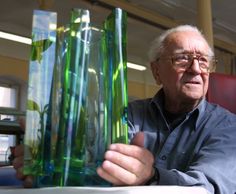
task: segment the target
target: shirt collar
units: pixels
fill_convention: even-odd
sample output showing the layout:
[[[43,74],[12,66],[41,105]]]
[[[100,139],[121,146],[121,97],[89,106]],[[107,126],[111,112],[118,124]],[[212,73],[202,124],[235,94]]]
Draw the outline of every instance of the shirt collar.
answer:
[[[199,128],[201,121],[204,116],[204,114],[206,107],[207,102],[205,98],[203,98],[200,102],[197,107],[196,107],[186,115],[186,119],[187,119],[193,116],[196,116],[195,129],[196,131]],[[160,89],[152,99],[151,99],[150,103],[155,105],[161,113],[163,116],[164,104],[164,93],[163,89]]]
[[[207,102],[205,98],[206,97],[204,97],[196,108],[197,111],[198,109],[198,116],[197,118],[195,127],[196,129],[199,128],[199,127],[202,122],[202,120],[204,117],[207,104]]]
[[[155,104],[160,111],[163,112],[164,106],[164,90],[162,89],[160,89],[155,95],[152,99],[150,103],[153,104]]]

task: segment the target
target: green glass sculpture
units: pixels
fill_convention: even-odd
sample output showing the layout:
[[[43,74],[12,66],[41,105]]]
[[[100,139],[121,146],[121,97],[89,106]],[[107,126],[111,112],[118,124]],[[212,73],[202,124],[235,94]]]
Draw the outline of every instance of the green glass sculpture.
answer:
[[[54,58],[50,62],[47,67],[51,67],[50,71],[46,70],[42,73],[44,78],[50,79],[50,84],[44,85],[35,85],[35,90],[40,91],[41,98],[45,98],[44,92],[47,91],[43,113],[43,120],[38,119],[42,124],[44,130],[35,130],[38,136],[33,139],[31,134],[32,128],[37,128],[28,124],[26,128],[25,145],[27,154],[25,156],[25,173],[35,175],[35,185],[39,187],[44,186],[79,186],[98,185],[109,186],[110,184],[100,178],[96,173],[96,168],[102,163],[105,150],[106,150],[110,143],[127,143],[127,84],[126,49],[126,13],[119,9],[114,10],[104,23],[103,29],[96,28],[90,24],[89,10],[73,9],[71,13],[71,20],[68,26],[56,29],[57,34],[53,38]],[[30,122],[31,116],[31,111],[39,110],[35,102],[32,107],[28,105],[27,116],[27,122]],[[43,61],[47,59],[48,55],[44,55],[40,58]],[[31,56],[30,68],[34,67],[33,60]],[[33,22],[33,34],[35,34],[34,30],[37,25]],[[37,152],[35,155],[32,151],[32,145]],[[44,12],[47,16],[51,12]],[[28,94],[28,101],[31,102],[30,97]],[[39,13],[34,12],[34,17]],[[38,161],[33,164],[32,161]],[[42,20],[46,19],[42,16]],[[30,77],[32,79],[31,70]]]
[[[33,19],[31,56],[29,68],[28,95],[27,99],[26,125],[26,129],[24,142],[25,146],[24,155],[24,166],[25,166],[24,170],[25,174],[40,175],[44,175],[45,155],[45,146],[50,148],[45,140],[46,134],[46,123],[48,116],[48,110],[51,92],[51,88],[55,56],[56,27],[57,17],[56,13],[40,11],[36,10],[34,13]]]
[[[83,185],[83,178],[84,180],[83,172],[85,151],[84,148],[84,136],[87,125],[86,105],[87,89],[86,85],[87,81],[88,63],[87,43],[89,40],[89,35],[87,30],[83,30],[89,28],[89,12],[86,10],[73,9],[71,17],[71,22],[69,27],[68,46],[66,54],[66,59],[62,92],[62,108],[60,116],[59,136],[58,147],[57,147],[59,155],[57,157],[57,162],[55,166],[56,173],[60,174],[60,185]]]
[[[108,113],[107,119],[108,121],[108,128],[111,132],[111,143],[128,143],[128,139],[127,132],[128,134],[127,123],[127,106],[128,102],[127,93],[127,69],[126,62],[127,64],[126,51],[126,14],[120,9],[115,9],[105,22],[104,27],[106,34],[106,43],[108,69],[105,66],[104,71],[105,71],[104,75],[108,77],[104,79],[108,81],[105,85],[111,89],[107,91],[107,104],[106,102]]]

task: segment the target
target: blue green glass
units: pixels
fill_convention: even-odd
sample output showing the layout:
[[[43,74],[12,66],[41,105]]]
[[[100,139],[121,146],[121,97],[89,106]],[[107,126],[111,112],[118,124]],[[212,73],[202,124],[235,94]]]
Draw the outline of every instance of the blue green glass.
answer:
[[[51,107],[51,117],[50,121],[51,129],[51,134],[50,141],[51,139],[50,152],[50,161],[54,167],[55,158],[57,158],[57,146],[59,130],[60,116],[61,109],[62,93],[63,76],[65,61],[65,54],[67,47],[65,36],[65,31],[64,27],[61,27],[57,29],[56,54],[56,56],[53,75],[53,84],[51,90],[52,88],[52,97],[50,105]]]
[[[49,125],[51,130],[50,135],[50,153],[48,149],[48,152],[49,156],[48,175],[49,175],[47,178],[43,177],[42,180],[38,180],[38,186],[43,185],[60,185],[60,178],[59,180],[56,176],[58,171],[58,168],[56,168],[58,164],[58,157],[59,157],[61,153],[59,144],[61,136],[60,135],[61,133],[59,125],[60,123],[60,115],[62,107],[62,95],[63,75],[64,69],[65,67],[66,53],[68,45],[67,42],[67,32],[65,28],[63,27],[57,29],[56,53],[56,58],[54,68],[53,79],[52,92],[50,105],[50,109],[51,115],[50,113]]]
[[[127,86],[127,68],[126,45],[126,24],[127,16],[125,12],[118,8],[113,10],[112,14],[107,18],[105,22],[104,27],[106,33],[105,37],[107,49],[106,53],[107,57],[106,66],[104,67],[105,83],[105,87],[110,89],[106,91],[106,104],[107,116],[106,120],[107,124],[107,130],[112,129],[110,130],[111,140],[112,143],[128,143],[128,139],[127,132],[128,134],[127,119],[127,105],[128,101]]]
[[[32,40],[31,55],[29,67],[28,95],[27,98],[26,125],[26,129],[24,141],[25,146],[24,167],[24,174],[40,175],[44,175],[45,173],[44,169],[46,164],[45,163],[45,147],[50,147],[47,143],[46,139],[47,124],[49,103],[51,94],[52,77],[54,65],[55,55],[56,27],[57,17],[56,13],[40,11],[34,11],[32,28]]]
[[[127,80],[126,57],[126,13],[119,9],[115,9],[109,17],[104,22],[104,29],[94,28],[90,23],[90,19],[89,10],[73,9],[69,26],[59,28],[54,32],[53,42],[50,42],[51,36],[47,40],[51,43],[47,46],[47,52],[51,47],[55,49],[47,55],[42,55],[39,60],[45,62],[50,70],[46,69],[40,70],[43,79],[49,79],[51,83],[34,85],[38,93],[43,88],[47,93],[46,97],[42,91],[39,96],[40,100],[45,102],[42,107],[44,107],[42,112],[39,108],[38,101],[28,100],[29,104],[27,112],[27,122],[30,122],[32,111],[38,116],[40,130],[36,130],[36,135],[41,134],[34,139],[29,131],[33,128],[28,124],[26,131],[26,147],[31,149],[26,149],[25,168],[25,173],[35,175],[36,179],[36,186],[40,187],[45,186],[79,186],[98,185],[109,186],[110,184],[99,177],[96,172],[96,168],[102,163],[105,152],[110,143],[127,143]],[[36,166],[29,163],[29,156],[36,161]],[[45,25],[48,21],[41,15],[41,24]],[[33,34],[35,29],[39,23],[33,23]],[[46,25],[50,33],[50,25]],[[51,12],[41,12],[47,15]],[[53,61],[49,56],[54,55]],[[32,53],[35,52],[32,46]],[[31,59],[35,56],[33,53]]]
[[[84,168],[85,172],[85,185],[103,185],[108,184],[97,176],[96,169],[101,163],[106,149],[105,136],[103,128],[104,124],[103,119],[103,102],[101,101],[103,98],[103,92],[100,87],[103,83],[102,76],[102,67],[104,59],[104,55],[102,51],[102,39],[103,31],[91,25],[88,31],[90,36],[90,40],[87,44],[88,48],[88,66],[87,99],[87,103],[86,110],[88,117],[88,123],[87,127],[85,131],[85,164]]]
[[[87,81],[88,57],[87,51],[88,49],[86,43],[89,37],[88,31],[84,30],[89,28],[89,12],[86,10],[73,9],[71,16],[71,21],[69,27],[68,45],[66,55],[66,62],[64,72],[62,94],[62,108],[60,116],[60,121],[59,132],[60,130],[58,145],[58,152],[57,161],[55,167],[56,174],[60,181],[60,185],[84,185],[84,172],[83,170],[85,157],[84,140],[84,134],[87,127],[86,103],[87,91],[86,85]]]

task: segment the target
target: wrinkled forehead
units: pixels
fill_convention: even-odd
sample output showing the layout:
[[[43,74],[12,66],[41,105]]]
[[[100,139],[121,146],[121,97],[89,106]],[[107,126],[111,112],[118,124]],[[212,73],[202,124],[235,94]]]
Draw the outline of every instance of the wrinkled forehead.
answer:
[[[189,53],[194,53],[206,55],[209,55],[210,49],[206,41],[201,35],[196,32],[191,31],[188,31],[184,32],[175,32],[169,35],[166,39],[164,43],[165,45],[165,51],[163,52],[172,53],[184,53],[182,52]]]

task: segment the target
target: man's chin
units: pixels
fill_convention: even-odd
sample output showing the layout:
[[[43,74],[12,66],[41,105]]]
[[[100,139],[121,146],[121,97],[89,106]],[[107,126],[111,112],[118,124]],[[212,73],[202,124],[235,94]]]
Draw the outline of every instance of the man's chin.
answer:
[[[184,93],[184,96],[185,100],[190,101],[200,101],[203,97],[203,95],[199,95],[199,93],[193,92],[189,93]]]

